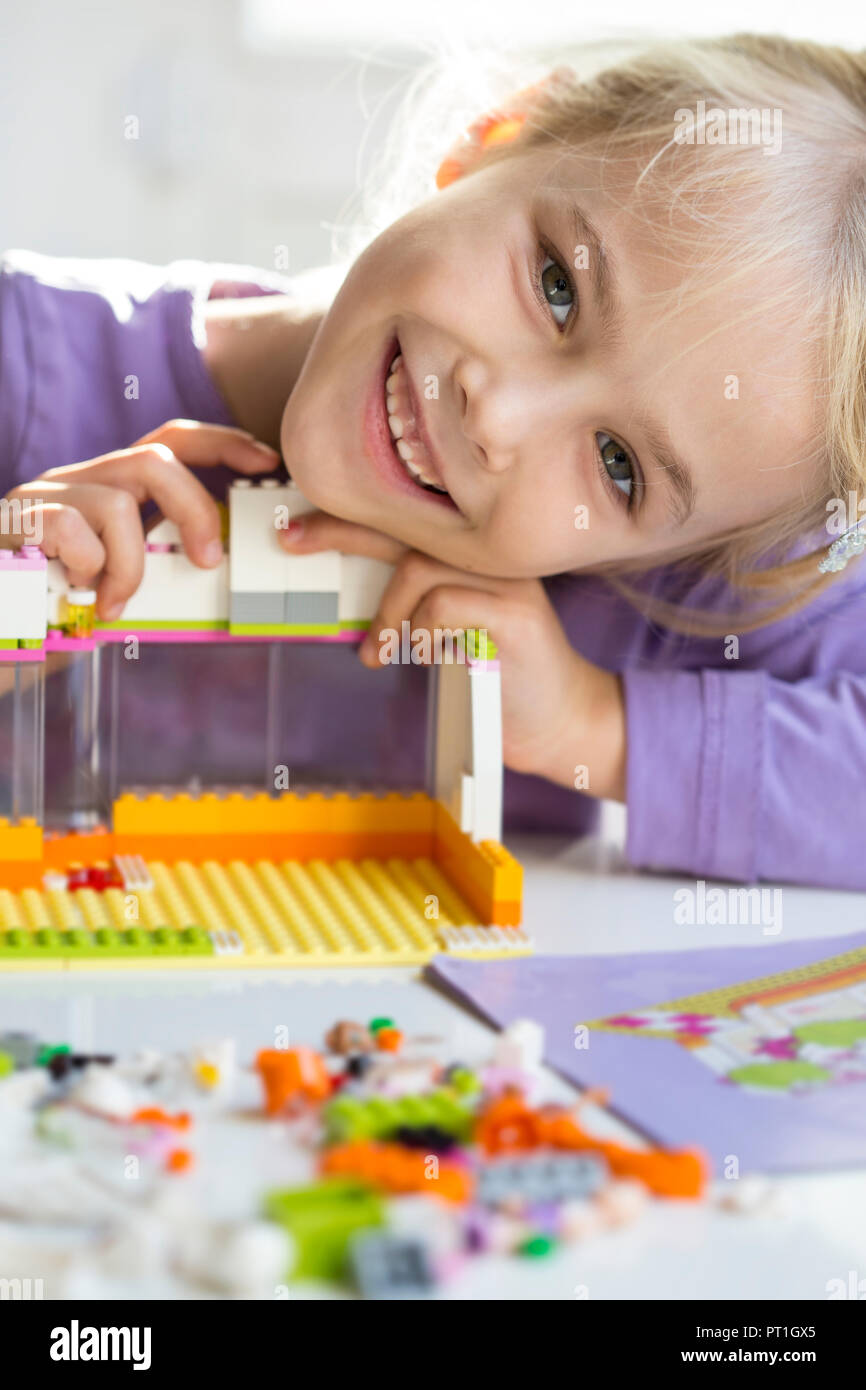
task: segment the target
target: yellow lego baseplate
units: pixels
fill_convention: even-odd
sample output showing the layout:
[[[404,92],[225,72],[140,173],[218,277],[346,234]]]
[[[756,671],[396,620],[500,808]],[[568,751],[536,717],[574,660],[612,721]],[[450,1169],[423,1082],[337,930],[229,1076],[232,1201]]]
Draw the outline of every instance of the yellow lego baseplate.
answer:
[[[295,861],[145,863],[139,859],[139,886],[107,889],[25,889],[18,893],[0,888],[0,969],[133,968],[162,967],[201,968],[251,968],[423,964],[439,951],[482,958],[529,954],[532,944],[521,928],[483,926],[430,859]]]
[[[483,958],[530,953],[531,943],[520,927],[521,867],[499,843],[473,843],[438,803],[423,793],[315,794],[256,795],[124,795],[114,805],[114,830],[48,838],[39,859],[0,863],[0,969],[313,966],[424,963],[438,951]]]

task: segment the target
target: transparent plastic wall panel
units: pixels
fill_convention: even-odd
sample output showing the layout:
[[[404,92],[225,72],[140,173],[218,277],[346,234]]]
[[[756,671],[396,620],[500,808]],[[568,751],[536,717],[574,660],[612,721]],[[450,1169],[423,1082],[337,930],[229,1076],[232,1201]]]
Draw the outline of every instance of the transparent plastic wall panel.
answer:
[[[33,818],[42,824],[43,818],[44,750],[44,668],[41,663],[11,664],[0,666],[0,816],[13,824],[25,818]]]
[[[47,658],[45,681],[45,822],[50,828],[84,830],[108,821],[110,799],[111,706],[104,696],[106,654],[101,647],[89,651],[53,654]]]
[[[424,730],[430,671],[420,667],[395,666],[371,673],[358,662],[356,643],[258,641],[231,643],[141,643],[133,660],[123,642],[103,651],[103,660],[114,662],[115,756],[105,763],[113,796],[134,789],[212,790],[220,787],[276,793],[314,787],[411,790],[424,788]]]

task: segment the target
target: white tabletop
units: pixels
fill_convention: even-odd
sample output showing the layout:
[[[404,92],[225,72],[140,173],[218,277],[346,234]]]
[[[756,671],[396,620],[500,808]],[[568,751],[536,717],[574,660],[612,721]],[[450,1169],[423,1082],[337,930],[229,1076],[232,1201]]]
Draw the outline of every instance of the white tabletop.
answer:
[[[442,1298],[553,1299],[824,1299],[829,1281],[866,1279],[866,1170],[776,1180],[752,1215],[733,1214],[712,1204],[654,1203],[638,1223],[536,1261],[487,1257],[473,1260],[439,1293]],[[80,1050],[122,1052],[149,1046],[166,1052],[224,1036],[236,1038],[241,1061],[249,1062],[258,1048],[273,1045],[274,1029],[285,1024],[292,1043],[319,1046],[324,1032],[335,1019],[392,1016],[405,1030],[447,1038],[442,1054],[474,1063],[489,1054],[491,1030],[421,980],[417,968],[367,970],[220,974],[186,973],[0,975],[0,1027],[25,1029]],[[768,942],[760,926],[677,926],[672,908],[676,879],[628,872],[616,847],[597,841],[576,843],[515,837],[508,842],[525,866],[525,922],[541,952],[564,954],[653,951]],[[279,1124],[250,1124],[249,1115],[234,1114],[211,1123],[195,1173],[181,1179],[205,1212],[229,1218],[256,1214],[264,1190],[304,1181],[310,1172]],[[784,888],[784,931],[774,941],[831,936],[866,928],[866,902],[862,895]],[[107,1284],[83,1271],[64,1292],[69,1297],[188,1297],[190,1292],[163,1277]],[[625,1139],[628,1132],[602,1113],[589,1109],[587,1123]],[[239,1099],[252,1108],[259,1099],[255,1077],[243,1075]],[[551,1074],[549,1099],[563,1099],[574,1092]],[[329,1297],[329,1291],[309,1285],[293,1290],[292,1297]]]

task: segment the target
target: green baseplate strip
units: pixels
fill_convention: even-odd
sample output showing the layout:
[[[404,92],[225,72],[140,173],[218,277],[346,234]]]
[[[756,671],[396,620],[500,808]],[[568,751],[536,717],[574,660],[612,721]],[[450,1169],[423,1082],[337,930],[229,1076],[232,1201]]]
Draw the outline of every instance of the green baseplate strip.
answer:
[[[179,930],[163,927],[150,930],[136,926],[122,931],[102,927],[95,930],[42,928],[32,931],[22,928],[11,928],[0,932],[0,965],[14,961],[57,959],[129,960],[150,957],[212,957],[215,953],[215,947],[207,932],[200,927],[189,926]]]

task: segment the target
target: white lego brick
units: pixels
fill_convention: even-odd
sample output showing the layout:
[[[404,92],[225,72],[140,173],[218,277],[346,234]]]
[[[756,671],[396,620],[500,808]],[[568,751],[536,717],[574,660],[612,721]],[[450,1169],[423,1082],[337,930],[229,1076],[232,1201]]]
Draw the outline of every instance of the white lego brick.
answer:
[[[47,584],[45,567],[32,568],[5,563],[0,568],[0,640],[39,640],[45,638],[47,619]]]
[[[501,840],[503,787],[501,697],[500,670],[498,664],[480,662],[469,667],[471,746],[471,766],[473,786],[472,835],[473,840]]]
[[[147,544],[171,545],[182,546],[182,540],[180,530],[176,523],[166,518],[161,518],[158,522],[145,532]]]
[[[362,556],[342,555],[341,584],[339,598],[339,617],[341,621],[368,620],[374,617],[378,609],[380,601],[394,570],[392,565]]]
[[[288,582],[285,591],[297,593],[311,592],[339,594],[341,585],[342,555],[337,551],[324,551],[315,554],[304,556],[288,556]]]
[[[492,1060],[495,1067],[532,1071],[542,1066],[544,1055],[545,1031],[541,1025],[530,1019],[518,1019],[512,1023],[497,1037],[494,1047]]]
[[[304,556],[292,556],[280,545],[279,534],[286,521],[316,509],[293,484],[281,485],[267,481],[256,486],[243,481],[233,483],[230,493],[230,583],[232,593],[304,593],[341,592],[341,554],[336,551],[326,551]]]
[[[229,571],[231,592],[287,592],[289,585],[289,566],[292,559],[279,544],[277,524],[284,514],[291,516],[296,514],[292,508],[298,496],[297,490],[285,485],[264,483],[256,486],[245,479],[232,484],[229,494]]]
[[[229,604],[229,562],[227,557],[215,568],[205,570],[194,565],[184,553],[148,552],[145,557],[144,576],[138,589],[125,606],[121,622],[133,626],[137,622],[216,622],[228,620]]]
[[[442,664],[434,669],[436,682],[433,760],[433,795],[446,806],[459,827],[475,841],[501,839],[503,774],[502,761],[501,691],[499,665],[481,663],[473,664]]]

